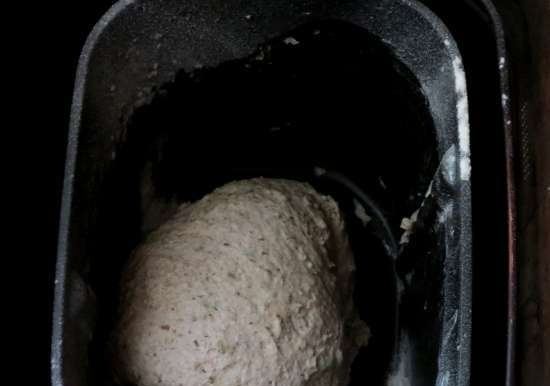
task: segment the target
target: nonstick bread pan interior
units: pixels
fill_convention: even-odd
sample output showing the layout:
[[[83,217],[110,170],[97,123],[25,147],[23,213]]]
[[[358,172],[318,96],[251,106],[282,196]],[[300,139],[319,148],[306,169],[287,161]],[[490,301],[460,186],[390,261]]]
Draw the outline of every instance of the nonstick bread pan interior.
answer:
[[[236,1],[119,1],[97,24],[83,49],[76,80],[68,148],[59,241],[52,347],[52,381],[55,386],[114,386],[108,355],[108,336],[116,310],[117,285],[121,267],[144,235],[162,221],[178,202],[195,200],[227,181],[258,176],[287,178],[310,182],[317,190],[334,196],[344,212],[357,265],[355,302],[372,333],[370,344],[360,352],[352,368],[351,385],[468,385],[470,372],[471,244],[469,133],[466,85],[460,56],[453,39],[440,21],[423,6],[411,1]],[[365,192],[376,202],[400,244],[398,256],[392,256],[380,241],[379,231],[355,216],[357,192]],[[340,179],[319,177],[318,170],[328,170]]]

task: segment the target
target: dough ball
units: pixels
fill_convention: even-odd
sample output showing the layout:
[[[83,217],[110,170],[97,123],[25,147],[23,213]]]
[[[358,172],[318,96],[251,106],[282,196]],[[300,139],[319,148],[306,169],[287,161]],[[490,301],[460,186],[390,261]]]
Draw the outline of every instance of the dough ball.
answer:
[[[173,217],[149,235],[133,253],[123,274],[118,321],[113,336],[115,372],[121,381],[142,386],[344,386],[348,381],[350,365],[360,346],[366,344],[367,328],[358,318],[352,301],[354,261],[339,208],[333,199],[319,194],[308,184],[292,181],[260,178],[229,183],[191,205],[182,205]]]

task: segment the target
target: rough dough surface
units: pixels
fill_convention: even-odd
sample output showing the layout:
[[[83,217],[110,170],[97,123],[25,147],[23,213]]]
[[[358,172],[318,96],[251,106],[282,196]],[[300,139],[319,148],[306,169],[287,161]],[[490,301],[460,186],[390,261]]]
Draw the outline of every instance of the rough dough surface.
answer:
[[[173,217],[149,235],[133,254],[123,274],[119,319],[113,335],[115,368],[120,381],[142,386],[347,386],[351,362],[360,346],[366,344],[368,329],[357,317],[352,300],[354,262],[341,213],[333,199],[319,194],[306,184],[292,181],[259,178],[226,184],[192,205],[182,205]]]

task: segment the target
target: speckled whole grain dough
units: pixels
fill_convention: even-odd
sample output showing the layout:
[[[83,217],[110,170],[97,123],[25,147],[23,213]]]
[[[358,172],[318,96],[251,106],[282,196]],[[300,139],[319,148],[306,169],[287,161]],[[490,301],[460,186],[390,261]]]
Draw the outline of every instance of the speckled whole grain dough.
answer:
[[[360,346],[366,344],[367,328],[357,317],[352,300],[353,256],[346,236],[342,215],[333,199],[319,194],[306,184],[288,180],[252,179],[227,184],[192,205],[181,206],[173,217],[150,235],[134,252],[123,275],[119,318],[113,337],[115,370],[121,381],[141,386],[344,386],[348,383],[350,365]]]

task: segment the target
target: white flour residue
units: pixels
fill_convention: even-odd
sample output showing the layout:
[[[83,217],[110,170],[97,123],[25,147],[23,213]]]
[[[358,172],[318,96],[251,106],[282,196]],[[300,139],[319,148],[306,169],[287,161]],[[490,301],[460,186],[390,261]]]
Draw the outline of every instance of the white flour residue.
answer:
[[[422,209],[426,201],[426,199],[432,195],[434,181],[439,177],[440,173],[448,184],[453,185],[455,180],[456,158],[456,147],[453,145],[447,149],[447,150],[443,156],[437,169],[424,195],[424,198],[418,209],[413,212],[410,217],[404,217],[401,221],[400,228],[404,230],[399,242],[401,245],[409,243],[411,235],[414,233],[420,210]],[[445,208],[439,218],[439,222],[443,223],[452,212],[452,207],[449,206]],[[469,157],[467,159],[469,162]]]
[[[358,200],[354,198],[353,200],[354,206],[354,213],[357,218],[362,222],[363,226],[365,226],[371,221],[371,217],[367,214],[365,209],[361,203]]]
[[[455,90],[457,94],[457,113],[460,161],[460,175],[462,180],[469,180],[471,172],[470,155],[470,137],[469,126],[468,103],[466,92],[466,82],[465,75],[461,59],[458,57],[453,58],[453,68],[455,76]]]
[[[502,107],[505,108],[506,108],[506,107],[508,103],[508,99],[509,99],[507,94],[503,93],[502,96]]]
[[[411,234],[412,234],[415,226],[416,221],[417,221],[420,208],[413,212],[412,214],[409,218],[405,217],[401,220],[400,228],[404,230],[400,240],[400,244],[406,244],[409,242]]]
[[[500,57],[499,62],[499,68],[501,71],[504,67],[506,62],[505,57]]]
[[[55,342],[55,351],[58,351],[57,352],[54,356],[53,354],[50,362],[51,366],[51,371],[53,372],[57,372],[61,367],[61,365],[59,361],[58,362],[59,355],[57,355],[61,353],[63,343],[63,339],[61,338]]]
[[[58,371],[56,370],[60,368],[60,366],[58,362],[57,359],[52,359],[51,362],[51,370],[54,371]]]

